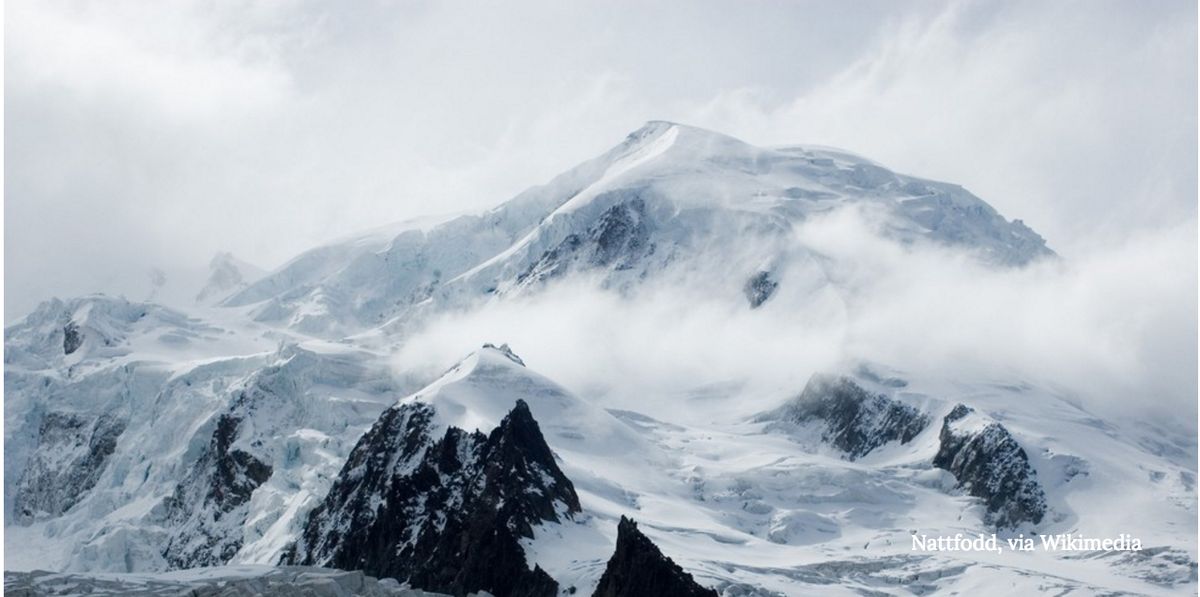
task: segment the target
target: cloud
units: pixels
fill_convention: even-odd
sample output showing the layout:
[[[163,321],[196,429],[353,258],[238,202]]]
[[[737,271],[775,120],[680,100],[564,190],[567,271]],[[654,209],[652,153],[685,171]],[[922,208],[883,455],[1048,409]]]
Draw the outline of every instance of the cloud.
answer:
[[[778,293],[760,309],[748,310],[737,279],[721,284],[722,261],[718,258],[700,268],[703,276],[658,275],[630,297],[606,290],[590,279],[553,283],[542,293],[491,303],[477,311],[444,315],[404,341],[396,360],[398,368],[417,377],[437,374],[484,341],[510,343],[531,367],[609,407],[628,408],[677,420],[680,397],[719,387],[739,398],[722,406],[742,416],[770,408],[799,390],[814,371],[848,369],[863,361],[894,368],[917,379],[946,379],[964,382],[1031,383],[1079,403],[1097,415],[1147,417],[1172,424],[1195,421],[1196,337],[1196,274],[1187,267],[1197,248],[1195,231],[1186,225],[1139,237],[1081,261],[1048,260],[1023,269],[990,267],[955,250],[925,245],[903,246],[881,236],[876,221],[856,209],[846,209],[808,221],[798,228]]]
[[[1107,244],[1196,217],[1196,4],[1171,2],[1156,4],[1153,11],[1119,2],[970,2],[952,4],[935,17],[900,18],[885,28],[879,42],[829,80],[793,97],[780,98],[769,89],[745,88],[727,90],[696,108],[696,121],[721,130],[737,131],[750,141],[775,144],[803,142],[840,146],[874,159],[898,171],[963,184],[1008,216],[1024,219],[1064,255],[1079,256]]]

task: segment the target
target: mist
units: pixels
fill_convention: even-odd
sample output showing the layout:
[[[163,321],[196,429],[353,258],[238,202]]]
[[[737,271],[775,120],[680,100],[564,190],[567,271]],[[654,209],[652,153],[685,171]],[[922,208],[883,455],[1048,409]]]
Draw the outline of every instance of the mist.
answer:
[[[1035,384],[1100,416],[1131,416],[1194,429],[1196,378],[1196,274],[1188,266],[1197,249],[1195,229],[1185,225],[1141,236],[1082,259],[1047,258],[1024,268],[995,267],[963,251],[929,244],[903,245],[882,235],[883,225],[868,212],[846,208],[805,222],[794,231],[788,264],[780,273],[780,289],[759,309],[750,310],[740,292],[741,279],[721,280],[722,264],[716,260],[683,277],[666,275],[637,289],[633,295],[602,287],[594,280],[552,282],[538,293],[495,300],[471,312],[443,315],[405,341],[394,362],[402,372],[436,376],[484,342],[509,343],[530,367],[601,404],[680,420],[680,396],[735,395],[718,407],[746,416],[771,408],[799,392],[812,372],[847,372],[864,362],[904,376]]]

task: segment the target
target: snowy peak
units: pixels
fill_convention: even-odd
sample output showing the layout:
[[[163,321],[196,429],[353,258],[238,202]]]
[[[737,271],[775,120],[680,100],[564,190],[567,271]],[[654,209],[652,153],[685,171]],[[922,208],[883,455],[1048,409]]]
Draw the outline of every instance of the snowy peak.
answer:
[[[812,147],[762,148],[716,132],[670,122],[651,121],[607,152],[480,214],[402,224],[308,251],[260,280],[234,292],[223,304],[236,307],[252,305],[256,320],[324,337],[336,337],[383,325],[408,328],[445,309],[468,308],[499,296],[534,292],[562,278],[587,277],[607,288],[630,292],[645,284],[677,277],[707,281],[706,293],[724,293],[727,285],[744,292],[752,307],[762,305],[776,288],[788,284],[782,278],[756,279],[764,262],[776,263],[783,272],[791,261],[811,258],[808,248],[793,249],[800,224],[835,210],[855,208],[879,220],[877,233],[903,245],[930,244],[962,250],[992,264],[1015,267],[1052,254],[1038,235],[1018,221],[1010,221],[960,186],[903,175],[844,151]],[[231,285],[232,274],[221,277],[220,288]]]
[[[421,403],[433,407],[435,435],[449,426],[467,430],[487,430],[497,427],[509,414],[510,407],[518,401],[525,405],[538,422],[548,444],[556,450],[565,449],[590,453],[604,453],[616,446],[629,447],[640,446],[644,443],[633,430],[602,409],[580,398],[550,379],[525,366],[512,350],[502,345],[484,347],[472,353],[451,368],[438,379],[399,403]]]
[[[502,344],[498,347],[490,343],[485,343],[482,348],[484,350],[491,350],[499,353],[512,362],[523,367],[525,366],[524,361],[512,351],[508,344]]]

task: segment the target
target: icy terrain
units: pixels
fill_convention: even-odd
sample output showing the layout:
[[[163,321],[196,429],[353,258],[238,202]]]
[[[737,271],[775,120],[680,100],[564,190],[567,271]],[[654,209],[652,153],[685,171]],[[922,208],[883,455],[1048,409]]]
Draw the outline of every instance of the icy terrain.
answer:
[[[36,572],[9,572],[5,574],[4,593],[13,597],[34,597],[46,595],[69,597],[86,595],[96,597],[175,597],[181,595],[236,597],[342,597],[349,595],[368,597],[439,597],[435,594],[406,588],[389,579],[379,580],[360,573],[301,567],[231,566],[160,574],[95,574]]]
[[[461,504],[474,504],[459,522],[516,524],[507,552],[550,577],[561,592],[593,593],[615,551],[622,516],[700,586],[728,595],[965,593],[1001,587],[1007,592],[1178,594],[1196,592],[1195,438],[1144,421],[1101,419],[1060,386],[1013,377],[964,374],[948,362],[939,376],[848,358],[795,385],[752,389],[742,380],[610,395],[601,388],[565,386],[518,346],[483,345],[506,338],[472,337],[474,349],[426,368],[412,340],[440,318],[519,302],[571,283],[635,304],[655,288],[673,287],[722,305],[730,313],[772,316],[802,293],[845,315],[844,281],[865,274],[796,240],[796,229],[825,215],[853,209],[888,243],[953,250],[990,267],[1011,268],[1055,257],[1037,234],[955,185],[903,176],[849,153],[819,148],[758,148],[717,133],[653,121],[604,154],[485,213],[402,223],[314,249],[260,277],[228,255],[214,260],[205,290],[169,305],[99,295],[49,301],[5,330],[5,568],[170,580],[183,567],[331,562],[337,549],[316,544],[353,521],[373,521],[393,483],[420,468],[437,474],[422,481],[448,499],[441,504],[406,495],[401,527],[435,543]],[[1146,548],[1140,552],[915,552],[911,536],[993,533],[1006,538],[1072,532],[1100,538],[1134,532]],[[539,517],[495,518],[494,499],[516,495],[494,475],[497,461],[510,466]],[[488,443],[534,425],[552,455],[552,466],[532,439],[498,452]],[[407,429],[418,411],[423,422],[408,453],[389,429]],[[376,566],[388,555],[344,551],[348,560]],[[739,346],[707,347],[734,356]],[[382,576],[414,573],[401,565]],[[444,458],[425,455],[436,443]]]

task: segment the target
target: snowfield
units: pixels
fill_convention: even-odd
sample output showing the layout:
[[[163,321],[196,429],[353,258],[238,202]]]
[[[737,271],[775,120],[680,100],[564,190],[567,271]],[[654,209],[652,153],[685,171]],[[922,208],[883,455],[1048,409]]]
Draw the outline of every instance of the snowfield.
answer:
[[[295,544],[359,441],[390,407],[419,403],[432,407],[431,439],[452,429],[489,434],[522,399],[579,499],[580,512],[538,525],[519,541],[528,565],[542,568],[565,594],[592,594],[612,553],[620,518],[627,515],[673,562],[722,595],[1055,593],[1060,594],[1194,594],[1197,589],[1196,435],[1149,420],[1101,418],[1071,391],[1045,380],[976,374],[945,363],[941,374],[910,371],[850,354],[836,362],[806,362],[798,349],[795,367],[829,381],[786,385],[741,378],[604,387],[570,387],[508,338],[470,336],[473,348],[449,358],[417,341],[443,321],[502,306],[514,309],[569,283],[633,305],[659,287],[677,288],[738,315],[730,321],[759,316],[764,334],[792,332],[769,322],[806,318],[836,321],[855,316],[845,288],[864,272],[796,240],[796,229],[823,216],[852,209],[873,225],[879,241],[905,248],[936,247],[993,268],[1014,268],[1056,257],[1037,234],[955,185],[904,176],[844,151],[813,147],[759,148],[720,134],[672,123],[651,122],[611,150],[485,213],[398,224],[306,252],[273,271],[260,274],[227,255],[213,261],[213,275],[192,304],[163,305],[100,295],[49,301],[5,330],[5,570],[70,572],[59,579],[174,588],[200,567],[231,566],[270,576]],[[1139,552],[1017,551],[914,551],[912,537],[993,534],[1004,540],[1067,532],[1108,539],[1132,533],[1145,548]],[[786,313],[800,294],[821,311]],[[708,350],[736,358],[737,345],[713,345]],[[532,311],[555,327],[562,312]],[[24,587],[47,578],[7,575]]]

